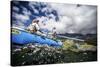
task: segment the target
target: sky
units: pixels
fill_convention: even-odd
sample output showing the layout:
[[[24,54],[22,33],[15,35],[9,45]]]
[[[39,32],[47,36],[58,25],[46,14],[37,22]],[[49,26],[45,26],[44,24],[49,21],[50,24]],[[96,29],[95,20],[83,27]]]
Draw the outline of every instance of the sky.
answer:
[[[11,4],[11,10],[12,26],[20,27],[21,28],[25,28],[29,26],[31,24],[32,20],[37,19],[39,20],[39,25],[41,29],[44,28],[50,30],[52,30],[52,28],[56,27],[56,30],[58,34],[72,33],[87,34],[96,34],[97,30],[97,6],[91,5],[85,5],[75,4],[59,3],[55,3],[43,2],[27,1],[12,1]],[[45,27],[44,25],[45,23]]]

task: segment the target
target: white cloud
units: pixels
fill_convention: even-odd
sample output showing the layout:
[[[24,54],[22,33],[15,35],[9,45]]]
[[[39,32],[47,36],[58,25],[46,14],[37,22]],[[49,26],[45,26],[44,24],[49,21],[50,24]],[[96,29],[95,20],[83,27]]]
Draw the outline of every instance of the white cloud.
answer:
[[[19,10],[19,8],[15,6],[13,6],[13,10],[18,12]]]
[[[55,18],[56,17],[52,14],[51,14],[46,17],[43,16],[38,18],[40,21],[41,23],[42,21],[46,23],[46,28],[50,30],[54,27],[56,27],[58,33],[80,33],[84,34],[89,33],[95,33],[96,32],[95,29],[92,29],[96,27],[96,18],[95,20],[96,17],[95,12],[96,14],[96,9],[91,9],[90,11],[90,7],[88,10],[88,8],[85,10],[83,8],[83,11],[84,11],[88,11],[84,13],[84,12],[81,12],[79,9],[79,13],[77,13],[76,12],[78,11],[75,12],[76,14],[70,14],[73,12],[74,13],[73,11],[69,11],[71,12],[68,16],[67,14],[65,15],[59,15],[58,18],[59,16],[59,21],[55,21],[54,17]],[[49,19],[48,17],[50,16],[54,18]],[[40,26],[44,27],[43,26],[43,25],[40,24]]]
[[[35,12],[33,13],[39,14],[39,11],[36,9],[35,8],[33,5],[37,3],[35,2],[29,2],[29,4],[30,8]]]
[[[94,32],[96,29],[96,11],[97,11],[95,6],[88,5],[84,5],[79,7],[76,6],[78,5],[66,4],[59,4],[49,3],[49,6],[51,6],[51,8],[56,10],[58,14],[59,20],[59,24],[60,24],[61,22],[63,26],[63,28],[62,27],[62,26],[60,27],[60,25],[59,26],[60,29],[61,27],[62,30],[57,31],[59,32],[63,32],[64,33],[68,32],[69,34],[69,32],[74,33],[83,33],[84,34]]]
[[[39,11],[37,9],[33,9],[34,11],[34,13],[39,14]]]
[[[23,15],[31,15],[31,12],[27,9],[28,8],[22,7],[23,11],[21,11],[25,14]]]
[[[17,20],[13,21],[13,26],[16,26],[21,28],[25,28],[24,22],[25,24],[28,19],[29,21],[29,16],[27,15],[19,14],[14,12],[13,11],[12,16]]]
[[[46,16],[38,17],[36,18],[40,20],[40,22],[43,22],[47,25],[45,27],[50,30],[54,27],[56,27],[58,33],[80,33],[84,34],[89,33],[96,33],[96,23],[97,25],[96,20],[97,22],[96,17],[97,19],[96,15],[97,16],[96,14],[97,10],[96,6],[86,5],[82,5],[79,7],[78,8],[76,4],[65,4],[49,3],[43,3],[47,5],[45,8],[41,9],[41,11],[46,13],[47,12],[52,12],[52,10],[56,10],[56,11],[58,14],[59,21],[57,21],[55,20],[56,16],[53,14],[52,13],[48,15],[47,13]],[[23,23],[28,20],[29,20],[29,15],[31,15],[31,12],[25,8],[23,8],[23,11],[24,15],[20,14],[13,14],[18,21],[19,22]],[[29,4],[30,8],[34,11],[34,13],[40,14],[39,13],[40,8],[39,10],[35,9],[34,5],[40,5],[39,3],[35,2],[29,2]],[[40,23],[40,27],[43,28],[43,24],[41,23]],[[17,7],[16,10],[18,10]],[[20,25],[22,25],[21,23]],[[52,18],[49,18],[50,17]]]
[[[42,12],[46,12],[48,9],[46,7],[41,10]]]
[[[63,16],[67,15],[72,14],[75,12],[72,10],[76,8],[76,5],[64,4],[58,3],[60,4],[55,3],[51,3],[48,5],[52,7],[51,8],[56,10],[57,11],[59,15],[65,15]]]
[[[46,17],[49,17],[55,20],[56,18],[57,17],[53,14],[50,14]]]
[[[41,16],[43,17],[36,18],[41,22],[39,24],[41,28],[44,28],[43,24],[44,22],[46,24],[45,27],[46,28],[51,31],[53,28],[54,27],[56,27],[57,33],[65,33],[66,32],[66,28],[65,30],[67,22],[70,22],[70,19],[68,17],[64,16],[60,17],[63,18],[59,20],[61,21],[54,21],[56,20],[52,18],[50,19],[47,17]],[[42,21],[43,23],[41,23]]]
[[[48,5],[49,6],[44,8],[40,11],[45,12],[51,12],[52,10],[52,8]]]
[[[20,14],[15,14],[16,19],[24,21],[29,20],[29,16]]]
[[[27,23],[25,22],[31,18],[28,17],[32,14],[31,13],[26,7],[22,7],[21,5],[22,11],[23,14],[20,14],[16,12],[12,12],[12,15],[16,20],[13,21],[13,26],[16,26],[21,28],[25,28],[24,22],[25,23]],[[13,7],[14,10],[19,11],[19,8],[17,7]]]
[[[41,10],[41,11],[46,13],[47,12],[52,12],[52,10],[56,10],[58,14],[59,21],[55,21],[56,16],[55,15],[51,13],[49,16],[47,13],[45,18],[44,16],[36,18],[40,20],[40,22],[44,22],[46,23],[46,28],[50,30],[54,27],[56,27],[58,33],[84,33],[82,34],[90,33],[94,33],[92,32],[96,33],[96,14],[97,8],[95,6],[87,5],[82,5],[79,7],[78,8],[76,4],[64,4],[50,3],[46,3],[47,5],[48,6],[42,9]],[[37,3],[30,2],[29,4],[31,8],[36,12],[34,13],[38,13],[38,12],[34,7],[33,5],[36,4],[40,5]],[[43,27],[42,23],[39,25],[42,27]],[[48,18],[51,17],[51,19]]]

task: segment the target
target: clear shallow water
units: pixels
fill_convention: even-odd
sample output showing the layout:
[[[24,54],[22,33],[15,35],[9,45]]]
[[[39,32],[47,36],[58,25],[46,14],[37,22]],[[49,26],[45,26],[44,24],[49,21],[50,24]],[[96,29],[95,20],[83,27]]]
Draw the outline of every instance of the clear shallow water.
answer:
[[[82,51],[76,52],[68,50],[64,50],[61,48],[56,48],[48,46],[41,46],[35,45],[37,46],[25,46],[21,47],[23,46],[19,47],[17,45],[17,49],[15,46],[12,48],[12,52],[11,54],[12,58],[11,59],[12,63],[10,63],[14,66],[27,65],[34,65],[47,64],[51,64],[64,63],[68,63],[83,62],[96,61],[97,59],[97,55],[96,51]]]

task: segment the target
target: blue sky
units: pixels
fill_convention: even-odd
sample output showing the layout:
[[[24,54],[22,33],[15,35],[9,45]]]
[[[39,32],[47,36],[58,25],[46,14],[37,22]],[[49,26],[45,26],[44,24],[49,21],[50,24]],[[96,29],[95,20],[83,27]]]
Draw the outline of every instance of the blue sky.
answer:
[[[49,18],[53,18],[49,16],[50,17],[46,16],[51,14],[55,15],[56,18],[55,19],[56,21],[60,19],[57,17],[57,13],[56,10],[52,10],[50,13],[48,10],[43,12],[42,9],[46,7],[47,7],[47,5],[43,3],[39,2],[35,2],[31,4],[31,3],[27,1],[23,1],[17,2],[19,1],[13,2],[12,0],[12,15],[13,13],[12,18],[12,20],[17,22],[14,23],[20,23],[16,21],[19,20],[15,18],[17,17],[14,17],[17,16],[13,14],[17,14],[21,15],[25,17],[25,16],[29,16],[25,18],[28,19],[24,21],[26,22],[22,22],[27,24],[25,24],[26,26],[30,24],[32,20],[37,18],[38,17],[44,16]],[[13,15],[14,15],[14,16],[13,16]]]
[[[58,33],[63,33],[61,34],[68,33],[80,33],[85,34],[92,33],[96,33],[97,21],[97,8],[96,6],[88,5],[82,5],[78,6],[77,4],[72,4],[52,3],[40,2],[28,1],[30,2],[26,1],[12,1],[11,5],[12,17],[11,15],[12,19],[12,26],[16,26],[21,28],[25,28],[26,27],[31,23],[33,19],[38,19],[40,21],[39,24],[41,28],[46,28],[50,30],[54,27],[56,27]],[[47,26],[43,26],[43,23],[47,24],[45,25]]]

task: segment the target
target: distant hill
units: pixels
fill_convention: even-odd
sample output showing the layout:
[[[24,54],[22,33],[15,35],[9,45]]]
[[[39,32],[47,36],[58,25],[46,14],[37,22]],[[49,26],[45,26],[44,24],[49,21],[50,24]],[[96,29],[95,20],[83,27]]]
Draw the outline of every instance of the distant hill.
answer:
[[[63,34],[57,34],[60,35],[70,37],[78,38],[83,39],[87,38],[88,37],[96,37],[98,35],[96,34],[86,34],[86,35],[75,33],[67,33]]]
[[[67,33],[65,34],[57,34],[60,35],[70,37],[80,39],[86,40],[84,41],[90,44],[97,45],[97,34],[86,34],[86,35],[74,33]]]

